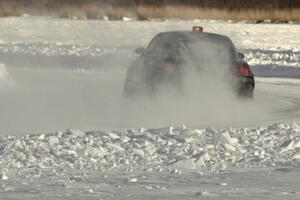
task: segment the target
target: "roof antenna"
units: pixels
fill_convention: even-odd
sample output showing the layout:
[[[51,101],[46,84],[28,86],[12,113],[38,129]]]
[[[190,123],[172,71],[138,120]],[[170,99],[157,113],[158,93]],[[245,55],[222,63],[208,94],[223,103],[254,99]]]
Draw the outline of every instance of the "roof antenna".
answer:
[[[192,31],[195,32],[203,32],[203,27],[199,26],[193,26],[193,27]]]

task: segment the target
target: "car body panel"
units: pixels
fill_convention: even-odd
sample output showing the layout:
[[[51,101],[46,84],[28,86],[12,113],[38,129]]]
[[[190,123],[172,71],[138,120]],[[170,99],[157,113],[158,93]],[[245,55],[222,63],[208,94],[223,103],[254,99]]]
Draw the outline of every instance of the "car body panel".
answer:
[[[132,96],[138,94],[154,94],[161,85],[168,86],[175,88],[179,91],[183,90],[183,78],[188,68],[192,66],[200,74],[206,73],[216,78],[220,78],[220,74],[225,77],[239,96],[253,97],[254,83],[254,79],[253,75],[248,77],[239,72],[239,66],[250,67],[241,57],[242,54],[238,53],[233,43],[228,37],[218,34],[202,32],[182,31],[174,31],[172,32],[165,32],[157,34],[150,42],[147,48],[139,48],[135,51],[141,55],[131,64],[128,70],[125,84],[124,91],[127,96]]]

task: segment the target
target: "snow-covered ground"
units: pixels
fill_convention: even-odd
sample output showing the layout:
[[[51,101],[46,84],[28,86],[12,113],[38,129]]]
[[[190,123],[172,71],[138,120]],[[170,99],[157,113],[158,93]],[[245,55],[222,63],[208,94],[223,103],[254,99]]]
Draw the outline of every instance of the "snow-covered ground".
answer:
[[[32,17],[26,18],[0,18],[0,106],[0,199],[200,199],[300,199],[300,126],[300,72],[300,26],[293,24],[260,24],[232,23],[205,21],[155,21],[149,22],[87,21]],[[190,30],[194,24],[201,24],[206,31],[224,34],[231,38],[240,51],[244,52],[249,63],[256,77],[255,97],[253,101],[241,101],[223,94],[214,94],[204,91],[190,99],[174,97],[165,98],[153,101],[128,101],[122,97],[123,84],[127,68],[131,60],[135,58],[134,49],[140,46],[146,46],[150,39],[159,32],[169,30]]]
[[[134,129],[119,131],[108,131],[82,132],[78,130],[71,130],[49,134],[36,134],[15,137],[11,136],[4,137],[0,140],[1,160],[2,171],[0,175],[2,179],[0,187],[1,198],[8,199],[12,197],[21,199],[34,197],[41,199],[80,199],[90,197],[87,199],[172,199],[203,198],[214,199],[225,198],[248,199],[268,197],[270,199],[278,198],[293,199],[298,199],[300,195],[299,187],[300,147],[300,127],[295,124],[277,124],[263,128],[216,129],[212,128],[202,129],[191,129],[184,127],[177,128],[145,129]]]
[[[297,24],[254,24],[232,23],[205,21],[184,21],[140,22],[132,21],[128,22],[118,21],[98,21],[74,20],[28,17],[30,18],[10,18],[0,19],[0,60],[12,66],[19,67],[62,68],[72,69],[81,68],[88,69],[119,68],[123,68],[127,66],[128,59],[132,59],[136,55],[132,51],[137,47],[142,46],[146,46],[152,37],[159,32],[163,31],[182,30],[190,30],[193,25],[202,25],[205,31],[224,34],[230,37],[240,50],[246,54],[247,61],[251,64],[257,75],[272,76],[274,75],[295,76],[299,77],[299,71],[294,68],[299,68],[300,52],[300,45],[299,36],[300,26]]]

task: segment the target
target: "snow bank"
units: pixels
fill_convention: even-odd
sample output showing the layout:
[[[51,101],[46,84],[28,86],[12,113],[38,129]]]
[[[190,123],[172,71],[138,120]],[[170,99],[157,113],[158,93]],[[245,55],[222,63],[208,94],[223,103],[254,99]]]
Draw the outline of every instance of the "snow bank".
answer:
[[[62,132],[48,134],[17,136],[8,136],[0,138],[0,165],[2,169],[2,174],[12,169],[23,171],[22,169],[38,169],[51,168],[55,170],[84,169],[107,171],[119,170],[124,171],[140,170],[149,172],[154,171],[162,171],[177,172],[191,170],[216,172],[231,167],[254,167],[291,166],[298,163],[300,156],[300,127],[294,123],[292,124],[277,124],[267,127],[234,129],[236,128],[220,129],[211,128],[201,129],[190,129],[183,126],[179,128],[143,129],[135,130],[111,131],[83,132],[79,130],[69,130]]]

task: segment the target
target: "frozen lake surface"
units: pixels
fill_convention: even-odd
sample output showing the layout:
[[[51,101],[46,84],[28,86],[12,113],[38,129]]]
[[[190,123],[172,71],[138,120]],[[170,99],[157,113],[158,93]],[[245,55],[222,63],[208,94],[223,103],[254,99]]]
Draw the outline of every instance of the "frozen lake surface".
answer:
[[[0,18],[0,95],[1,99],[0,126],[0,199],[200,199],[300,199],[300,178],[299,171],[300,149],[300,42],[299,32],[300,26],[292,24],[251,24],[204,21],[122,22],[92,21],[31,17],[27,18]],[[139,101],[130,102],[122,97],[123,85],[128,65],[137,55],[133,53],[136,47],[145,46],[154,35],[161,31],[178,30],[190,30],[196,23],[204,26],[205,31],[228,35],[245,55],[256,77],[255,97],[253,101],[243,101],[201,91],[199,97],[189,100],[175,97],[147,102]]]

